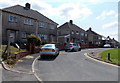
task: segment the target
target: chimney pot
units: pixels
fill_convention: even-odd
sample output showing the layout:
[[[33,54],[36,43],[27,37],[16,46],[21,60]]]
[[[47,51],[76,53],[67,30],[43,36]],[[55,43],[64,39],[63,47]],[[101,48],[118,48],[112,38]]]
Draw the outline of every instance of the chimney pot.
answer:
[[[73,24],[73,20],[68,21],[71,23],[69,24]]]
[[[89,30],[92,31],[92,28],[90,26]]]
[[[26,9],[30,9],[30,4],[28,3],[26,3],[25,6]]]

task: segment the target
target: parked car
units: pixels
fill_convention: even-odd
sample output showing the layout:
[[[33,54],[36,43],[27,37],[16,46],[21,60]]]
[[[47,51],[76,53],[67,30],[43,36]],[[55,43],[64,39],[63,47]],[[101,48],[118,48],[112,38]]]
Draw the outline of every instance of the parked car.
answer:
[[[112,46],[110,44],[106,44],[102,47],[109,48]]]
[[[65,49],[66,53],[68,51],[81,51],[81,49],[80,45],[79,45],[75,43],[68,43],[70,44],[66,44]]]
[[[55,44],[45,44],[41,49],[40,53],[41,57],[45,56],[49,56],[47,55],[51,56],[55,56],[59,55],[59,50]]]

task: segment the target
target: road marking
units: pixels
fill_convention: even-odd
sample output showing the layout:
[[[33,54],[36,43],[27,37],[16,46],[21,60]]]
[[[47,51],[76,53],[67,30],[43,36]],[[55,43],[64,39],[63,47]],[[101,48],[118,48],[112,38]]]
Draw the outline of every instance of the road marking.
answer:
[[[105,64],[116,67],[120,68],[119,67],[119,66],[112,64],[105,62],[95,59],[89,56],[88,57],[88,53],[85,53],[84,55],[89,58],[95,61]]]
[[[23,58],[27,58],[30,59],[35,57],[29,55]]]
[[[37,75],[34,68],[36,60],[39,60],[37,59],[41,56],[39,56],[33,61],[32,66],[32,70],[34,74],[34,75],[38,80],[39,81],[42,83],[43,83],[41,78],[37,76]]]
[[[23,60],[18,60],[18,62],[23,62]]]

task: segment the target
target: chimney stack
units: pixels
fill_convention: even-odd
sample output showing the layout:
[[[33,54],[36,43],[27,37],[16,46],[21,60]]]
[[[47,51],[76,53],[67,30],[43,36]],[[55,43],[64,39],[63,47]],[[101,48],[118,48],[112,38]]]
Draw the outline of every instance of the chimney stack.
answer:
[[[73,20],[68,21],[71,23],[69,24],[73,24]]]
[[[90,26],[89,30],[92,31],[92,28]]]
[[[30,8],[30,4],[28,3],[25,4],[25,9],[29,10]]]

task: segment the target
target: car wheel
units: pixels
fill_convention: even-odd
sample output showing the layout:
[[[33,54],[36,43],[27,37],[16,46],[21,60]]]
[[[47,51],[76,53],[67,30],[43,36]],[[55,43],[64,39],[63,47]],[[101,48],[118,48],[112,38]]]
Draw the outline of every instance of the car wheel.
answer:
[[[75,51],[73,47],[72,51],[74,52]]]
[[[81,48],[79,48],[79,51],[81,51]]]
[[[59,51],[57,55],[58,57],[59,53]]]
[[[66,53],[68,50],[65,50]]]
[[[40,57],[43,58],[45,57],[41,55]]]

